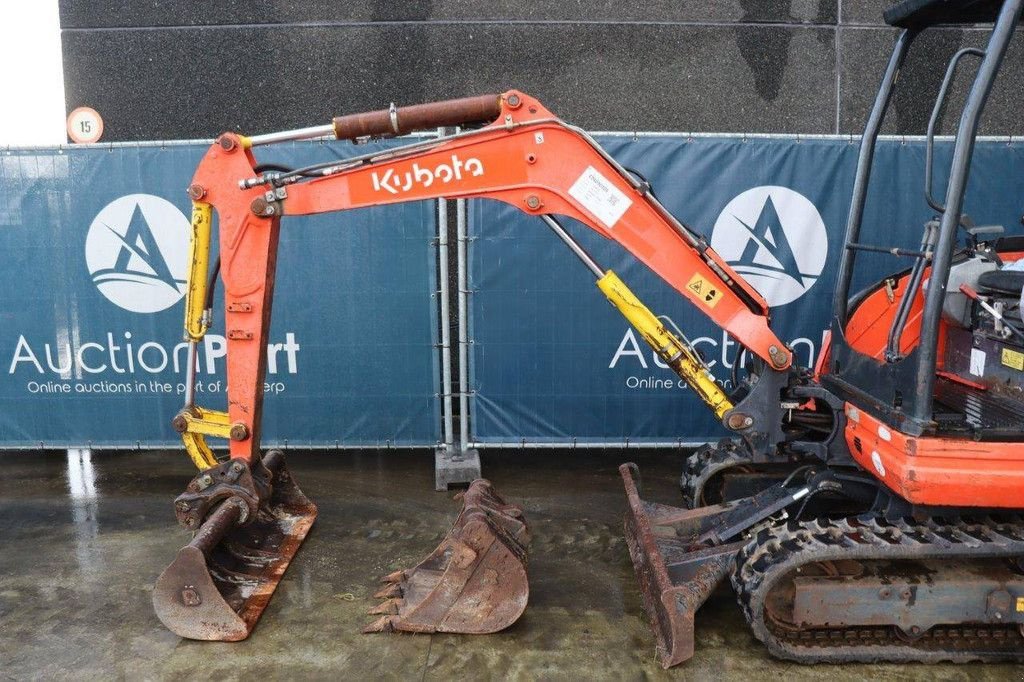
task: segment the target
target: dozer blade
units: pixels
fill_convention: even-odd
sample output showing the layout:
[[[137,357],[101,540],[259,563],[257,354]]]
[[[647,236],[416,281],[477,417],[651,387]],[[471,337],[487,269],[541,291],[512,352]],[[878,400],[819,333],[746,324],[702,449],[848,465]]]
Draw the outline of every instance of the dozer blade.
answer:
[[[513,624],[526,609],[529,591],[526,567],[529,532],[519,507],[505,503],[494,491],[489,481],[477,479],[462,496],[463,507],[451,530],[437,548],[413,569],[395,572],[381,579],[385,586],[374,596],[388,600],[369,612],[382,616],[363,630],[368,633],[397,631],[483,634],[497,632]]]
[[[153,603],[158,616],[165,626],[181,637],[200,640],[239,641],[249,635],[269,601],[280,580],[316,518],[317,508],[302,493],[285,467],[282,452],[275,450],[269,452],[252,470],[241,460],[229,461],[200,473],[174,504],[181,524],[196,531],[193,539],[159,577],[153,590]]]
[[[733,558],[744,543],[736,542],[714,546],[695,542],[717,519],[736,508],[729,504],[690,510],[641,501],[638,488],[639,473],[635,464],[627,463],[619,468],[626,489],[628,508],[625,523],[625,533],[630,555],[640,586],[643,602],[656,636],[658,653],[663,667],[668,668],[690,659],[694,652],[694,618],[696,610],[703,604],[726,574]]]

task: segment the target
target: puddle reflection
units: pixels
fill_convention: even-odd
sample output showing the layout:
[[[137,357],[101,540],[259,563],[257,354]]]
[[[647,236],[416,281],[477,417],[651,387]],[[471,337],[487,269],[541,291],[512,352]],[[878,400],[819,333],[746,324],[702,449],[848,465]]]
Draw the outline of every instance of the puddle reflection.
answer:
[[[91,449],[76,448],[67,450],[67,479],[71,502],[72,518],[75,537],[75,553],[80,572],[84,575],[95,575],[103,569],[103,562],[99,548],[94,545],[99,533],[98,512],[98,491],[96,485],[96,476],[92,461]]]

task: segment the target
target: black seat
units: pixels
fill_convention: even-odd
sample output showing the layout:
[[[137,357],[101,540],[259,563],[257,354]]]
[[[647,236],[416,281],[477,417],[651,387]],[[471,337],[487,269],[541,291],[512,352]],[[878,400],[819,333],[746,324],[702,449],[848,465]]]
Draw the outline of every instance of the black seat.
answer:
[[[1024,271],[1004,270],[994,270],[982,273],[979,277],[978,283],[980,287],[990,292],[1020,297],[1024,286]]]
[[[937,25],[995,23],[1004,0],[904,0],[885,10],[884,17],[886,23],[896,27],[922,29]]]

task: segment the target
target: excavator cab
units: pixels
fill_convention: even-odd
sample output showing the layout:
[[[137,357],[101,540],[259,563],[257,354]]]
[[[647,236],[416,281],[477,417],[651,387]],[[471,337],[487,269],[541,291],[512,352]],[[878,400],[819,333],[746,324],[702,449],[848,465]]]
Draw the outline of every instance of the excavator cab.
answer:
[[[643,501],[636,465],[622,466],[628,505],[625,534],[665,667],[692,657],[694,613],[727,574],[754,633],[778,657],[802,662],[1024,660],[1024,529],[1015,515],[1024,478],[1024,332],[1020,322],[1024,277],[1015,264],[1024,256],[1024,237],[1002,237],[1002,226],[977,226],[962,210],[981,114],[1021,15],[1022,0],[903,0],[884,12],[887,23],[901,29],[864,131],[835,291],[829,343],[815,371],[805,369],[773,382],[771,368],[763,368],[747,382],[770,382],[770,391],[749,416],[754,423],[787,407],[785,434],[764,430],[768,441],[745,435],[703,448],[688,460],[681,481],[687,509]],[[986,47],[960,49],[950,60],[927,127],[924,202],[933,210],[916,248],[862,242],[862,223],[878,135],[909,47],[921,33],[934,26],[992,24]],[[959,119],[944,197],[935,199],[932,184],[935,128],[960,66],[970,59],[978,65]],[[850,292],[858,260],[866,254],[902,259],[908,265],[856,294]]]

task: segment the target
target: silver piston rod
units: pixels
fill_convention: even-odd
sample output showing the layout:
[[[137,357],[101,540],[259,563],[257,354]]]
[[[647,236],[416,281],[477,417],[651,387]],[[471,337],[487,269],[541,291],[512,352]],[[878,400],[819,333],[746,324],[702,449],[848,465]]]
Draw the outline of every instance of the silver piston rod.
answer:
[[[555,218],[547,214],[539,216],[550,228],[590,270],[598,279],[602,278],[606,273],[596,262],[577,240],[575,240]]]
[[[326,137],[334,137],[334,131],[333,124],[327,124],[325,125],[315,126],[269,133],[251,136],[248,138],[252,146],[259,146],[289,141],[312,139]]]
[[[197,362],[197,342],[190,340],[188,344],[186,363],[185,394],[185,407],[190,409],[194,404],[195,397]]]

